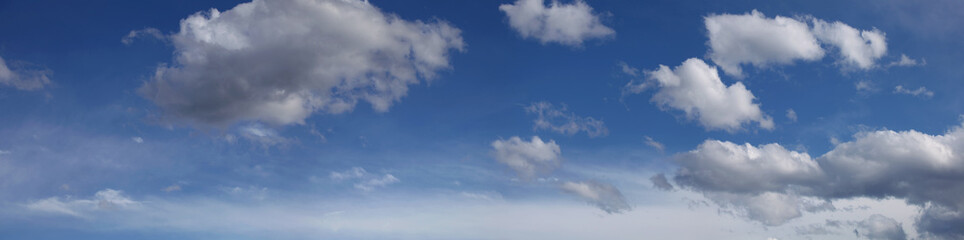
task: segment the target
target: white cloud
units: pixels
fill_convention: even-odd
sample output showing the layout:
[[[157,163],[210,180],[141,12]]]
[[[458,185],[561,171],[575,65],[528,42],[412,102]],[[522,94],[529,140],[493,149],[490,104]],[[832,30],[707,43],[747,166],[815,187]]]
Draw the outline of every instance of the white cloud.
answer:
[[[606,212],[610,214],[623,212],[631,210],[631,208],[620,191],[612,185],[595,181],[585,181],[583,182],[565,182],[560,186],[565,192],[576,195]]]
[[[559,133],[569,135],[573,135],[579,132],[584,132],[590,137],[596,137],[605,136],[609,133],[603,121],[595,119],[591,117],[584,117],[578,116],[568,110],[566,105],[556,106],[548,102],[535,102],[524,108],[526,112],[532,114],[536,114],[537,118],[534,121],[534,130],[547,129]]]
[[[706,140],[695,149],[678,155],[674,156],[675,161],[681,165],[675,178],[677,183],[684,186],[693,186],[703,190],[733,192],[748,192],[781,191],[789,185],[805,185],[821,181],[824,175],[817,162],[812,159],[808,154],[788,150],[777,144],[768,144],[757,147],[749,144],[739,145],[734,143],[714,140]]]
[[[144,141],[144,139],[140,137],[132,137],[131,140],[136,143],[143,143]]]
[[[0,56],[0,85],[5,85],[13,87],[19,90],[24,90],[28,91],[41,89],[51,84],[51,82],[48,77],[51,71],[43,69],[35,69],[19,68],[11,69],[3,58]]]
[[[34,211],[38,211],[52,213],[68,215],[78,217],[86,217],[86,214],[96,211],[111,210],[121,210],[130,209],[139,206],[141,203],[130,199],[120,191],[111,189],[104,189],[96,193],[92,198],[86,199],[76,199],[55,197],[34,201],[25,205],[26,208]]]
[[[814,61],[824,57],[824,51],[806,23],[790,18],[779,16],[768,18],[758,11],[754,10],[752,12],[739,15],[729,14],[712,15],[705,17],[704,21],[709,39],[708,44],[710,48],[709,57],[728,74],[735,76],[743,76],[741,64],[751,64],[757,67],[765,67],[776,64],[781,65],[791,64],[796,60]]]
[[[572,3],[566,4],[552,0],[548,8],[543,0],[519,0],[512,4],[502,4],[498,8],[508,16],[510,26],[525,38],[535,38],[544,44],[552,42],[572,46],[581,46],[584,41],[589,39],[610,37],[614,35],[615,31],[601,23],[599,16],[594,14],[592,8],[582,0],[576,0]]]
[[[912,90],[905,88],[901,85],[897,85],[894,90],[894,93],[898,94],[902,94],[911,95],[917,97],[929,98],[933,97],[934,93],[926,88],[927,87],[921,87],[914,90]]]
[[[842,62],[847,65],[863,69],[868,69],[874,67],[877,60],[886,54],[887,50],[887,46],[885,34],[877,29],[867,30],[859,30],[838,21],[831,23],[818,19],[813,19],[813,33],[820,41],[835,46],[839,51],[843,58]]]
[[[532,179],[538,173],[543,173],[552,171],[561,164],[561,160],[560,156],[561,152],[560,147],[552,140],[545,142],[537,136],[533,136],[529,142],[525,141],[515,135],[507,140],[497,140],[491,143],[493,150],[492,154],[497,161],[508,166],[515,171],[521,177],[528,179]]]
[[[215,9],[192,15],[181,21],[180,30],[169,36],[176,50],[173,64],[158,67],[153,78],[140,88],[140,93],[161,108],[167,116],[188,122],[205,125],[224,126],[239,121],[260,121],[277,125],[299,123],[315,112],[340,113],[352,110],[359,101],[369,102],[376,111],[386,112],[392,104],[407,94],[409,86],[436,77],[438,70],[450,68],[448,52],[465,48],[459,30],[444,22],[406,21],[395,15],[384,13],[366,1],[355,0],[293,1],[275,1],[255,0],[222,12]]]
[[[822,59],[827,51],[821,45],[830,45],[839,51],[841,65],[846,68],[870,69],[876,66],[876,62],[888,52],[885,34],[877,29],[867,30],[860,30],[838,21],[829,22],[809,16],[793,18],[781,16],[768,18],[761,12],[754,10],[748,13],[711,15],[704,18],[709,40],[709,57],[729,75],[743,77],[742,65],[749,64],[760,69],[774,65],[788,65],[798,61],[814,61]]]
[[[755,96],[740,82],[727,86],[722,82],[716,68],[708,65],[700,59],[692,58],[685,61],[679,66],[673,69],[661,64],[658,69],[647,73],[649,81],[658,83],[658,89],[651,100],[661,107],[667,107],[683,111],[689,119],[695,119],[708,130],[724,130],[732,132],[742,129],[744,123],[757,122],[762,129],[773,129],[774,125],[772,118],[762,112],[759,104],[754,102]]]
[[[180,185],[174,184],[175,185],[171,185],[162,189],[162,191],[170,193],[170,192],[181,191],[182,189]]]

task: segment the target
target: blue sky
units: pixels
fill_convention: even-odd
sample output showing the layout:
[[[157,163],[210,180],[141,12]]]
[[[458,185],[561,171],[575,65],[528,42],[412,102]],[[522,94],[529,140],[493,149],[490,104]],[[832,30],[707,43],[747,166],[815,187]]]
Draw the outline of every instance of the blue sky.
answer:
[[[866,1],[775,2],[771,1],[366,1],[347,0],[257,1],[0,1],[0,238],[7,239],[544,239],[957,239],[964,238],[964,143],[961,53],[963,31],[952,26],[964,19],[958,2]]]

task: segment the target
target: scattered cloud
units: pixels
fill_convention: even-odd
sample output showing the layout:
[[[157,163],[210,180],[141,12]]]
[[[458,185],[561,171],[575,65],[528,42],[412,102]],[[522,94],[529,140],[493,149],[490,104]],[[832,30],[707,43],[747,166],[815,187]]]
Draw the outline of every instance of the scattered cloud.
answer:
[[[143,143],[144,141],[144,139],[140,137],[132,137],[131,140],[136,143]]]
[[[395,15],[384,13],[366,1],[355,0],[339,1],[275,1],[255,0],[222,12],[214,9],[192,15],[181,21],[180,30],[169,36],[175,48],[173,64],[159,66],[150,80],[139,89],[141,95],[155,103],[169,118],[205,126],[225,126],[240,121],[259,121],[275,125],[302,124],[307,117],[316,112],[335,114],[352,110],[359,101],[369,102],[376,111],[383,112],[407,94],[409,86],[436,77],[438,71],[449,68],[449,53],[453,50],[463,50],[465,46],[462,40],[460,30],[443,21],[406,21]]]
[[[912,90],[906,88],[901,85],[897,85],[894,90],[893,93],[898,94],[903,94],[915,96],[915,97],[930,98],[934,96],[934,93],[926,88],[927,87],[920,87],[916,89]]]
[[[601,23],[599,16],[593,13],[593,9],[582,0],[577,0],[567,4],[554,0],[547,6],[544,0],[519,0],[512,4],[501,4],[498,9],[508,16],[510,26],[524,38],[536,38],[543,44],[555,43],[577,47],[582,45],[585,40],[610,37],[615,35],[615,31]]]
[[[798,118],[797,114],[794,109],[788,109],[786,112],[786,116],[789,121],[791,122],[795,122],[799,119]]]
[[[685,61],[679,66],[672,69],[668,66],[662,65],[655,71],[646,72],[649,81],[658,84],[658,90],[650,100],[660,106],[683,111],[688,119],[695,119],[708,130],[724,130],[732,132],[742,129],[745,123],[757,122],[762,129],[774,129],[773,119],[761,111],[759,103],[754,102],[755,96],[740,82],[727,86],[722,82],[716,68],[708,65],[700,59],[692,58]]]
[[[550,172],[556,168],[561,164],[561,151],[559,146],[552,140],[545,142],[537,136],[533,136],[530,141],[525,141],[515,135],[507,140],[497,140],[491,143],[493,150],[492,154],[497,161],[508,166],[515,171],[521,177],[527,179],[531,179],[539,173],[545,173]]]
[[[923,59],[923,58],[919,60],[913,59],[909,57],[902,53],[900,59],[890,63],[887,65],[888,67],[897,66],[904,67],[919,66],[923,66],[927,64],[926,59]]]
[[[348,181],[354,181],[353,188],[367,192],[396,183],[400,182],[400,179],[391,174],[378,175],[367,172],[364,168],[358,167],[352,167],[354,168],[339,172],[330,172],[329,179],[337,182]]]
[[[619,190],[612,185],[595,181],[585,181],[583,182],[565,182],[560,186],[565,192],[576,195],[599,208],[609,214],[625,212],[631,210],[631,208]]]
[[[169,193],[172,192],[181,191],[182,189],[180,185],[174,184],[172,185],[171,185],[162,189],[162,191]]]
[[[12,69],[2,57],[0,57],[0,85],[4,85],[27,91],[40,90],[52,83],[48,77],[51,73],[51,71],[46,69],[37,69],[24,67],[20,65],[30,65],[25,63],[24,64],[14,65]]]
[[[567,106],[563,104],[559,106],[555,106],[548,102],[535,102],[525,107],[527,113],[537,115],[533,128],[537,130],[541,129],[545,129],[562,134],[569,135],[573,135],[584,131],[590,138],[606,136],[609,132],[603,121],[595,119],[591,117],[584,117],[578,116],[574,113],[569,111]]]
[[[646,145],[651,147],[661,152],[662,152],[666,149],[665,148],[664,144],[661,143],[648,136],[644,136],[644,142]]]
[[[855,87],[858,93],[866,94],[869,93],[875,92],[878,90],[874,83],[869,81],[862,80],[855,83]]]
[[[168,36],[164,34],[159,30],[155,28],[145,28],[140,30],[133,30],[128,33],[128,35],[124,36],[121,40],[122,43],[126,45],[131,45],[136,39],[141,38],[145,38],[145,37],[162,40],[168,40]]]
[[[267,147],[279,145],[285,145],[293,141],[293,140],[283,137],[275,130],[267,127],[259,123],[252,123],[247,125],[243,126],[238,129],[238,134],[243,138],[249,141],[260,144],[264,147]]]

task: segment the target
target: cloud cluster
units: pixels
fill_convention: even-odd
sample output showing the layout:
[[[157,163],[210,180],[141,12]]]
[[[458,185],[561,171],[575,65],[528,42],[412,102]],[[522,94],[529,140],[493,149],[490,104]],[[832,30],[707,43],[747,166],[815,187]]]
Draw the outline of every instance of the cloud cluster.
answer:
[[[606,212],[611,214],[614,213],[619,213],[630,210],[631,208],[619,190],[612,185],[595,181],[586,181],[582,182],[564,182],[560,187],[566,192],[576,195]]]
[[[556,106],[548,102],[535,102],[525,107],[526,113],[538,115],[534,122],[534,130],[545,129],[562,134],[573,135],[583,131],[590,137],[599,137],[608,135],[609,132],[603,121],[595,119],[591,117],[584,117],[578,116],[568,110],[566,105]]]
[[[196,124],[222,126],[239,121],[259,121],[278,125],[300,123],[314,112],[339,113],[352,110],[359,101],[369,102],[376,111],[385,111],[407,93],[409,86],[436,77],[438,71],[449,67],[449,52],[465,48],[459,30],[445,22],[406,21],[395,15],[384,13],[368,2],[359,0],[285,1],[255,0],[222,12],[215,9],[195,14],[181,21],[180,30],[168,37],[175,47],[173,64],[159,66],[150,80],[140,88],[140,93],[161,108],[170,117]]]
[[[49,70],[37,69],[16,68],[12,69],[7,64],[5,60],[0,56],[0,85],[4,85],[16,88],[16,89],[29,91],[34,90],[38,90],[43,88],[51,83],[47,75],[51,74]]]
[[[581,46],[584,41],[589,39],[610,37],[615,34],[614,30],[602,24],[598,15],[594,14],[592,8],[582,0],[577,0],[572,3],[566,4],[561,3],[556,0],[552,0],[548,8],[543,0],[519,0],[512,4],[501,4],[498,9],[508,16],[510,26],[525,38],[535,38],[544,44],[552,42],[572,46]]]
[[[537,136],[533,136],[530,141],[525,141],[515,135],[507,140],[497,140],[491,143],[493,150],[492,154],[497,161],[508,166],[516,172],[521,178],[532,179],[538,173],[543,173],[552,171],[561,164],[561,151],[559,146],[552,140],[545,142]]]
[[[876,62],[887,53],[886,35],[877,29],[867,30],[859,30],[841,22],[829,22],[812,17],[801,17],[793,18],[781,16],[769,18],[759,11],[754,10],[743,14],[722,14],[706,16],[704,20],[708,35],[709,57],[729,75],[743,77],[742,65],[747,64],[760,68],[776,65],[788,65],[798,61],[813,61],[822,59],[827,51],[823,45],[830,45],[839,52],[841,65],[847,68],[869,69],[876,66]]]
[[[788,150],[776,143],[757,146],[712,140],[708,140],[691,151],[674,156],[675,161],[681,165],[674,179],[677,184],[685,188],[700,192],[721,205],[729,204],[752,213],[757,208],[786,214],[746,215],[751,219],[775,226],[801,215],[793,212],[810,209],[807,202],[793,199],[815,198],[826,201],[859,197],[904,199],[907,203],[923,207],[924,211],[917,224],[920,231],[946,238],[964,235],[964,231],[958,228],[945,228],[952,223],[964,222],[964,178],[964,123],[940,135],[930,135],[913,130],[903,131],[882,130],[862,132],[855,135],[854,140],[837,144],[832,150],[815,159],[804,153]],[[762,196],[766,198],[759,201],[753,200]]]
[[[640,84],[656,85],[658,89],[651,100],[659,106],[683,111],[688,119],[695,119],[707,129],[733,131],[742,129],[744,124],[754,122],[758,123],[761,128],[768,129],[773,129],[774,125],[772,118],[762,112],[759,104],[755,102],[755,96],[740,82],[727,86],[722,82],[716,68],[709,65],[699,59],[691,58],[674,68],[662,65],[655,71],[646,72],[649,81]],[[626,88],[639,88],[630,84]]]

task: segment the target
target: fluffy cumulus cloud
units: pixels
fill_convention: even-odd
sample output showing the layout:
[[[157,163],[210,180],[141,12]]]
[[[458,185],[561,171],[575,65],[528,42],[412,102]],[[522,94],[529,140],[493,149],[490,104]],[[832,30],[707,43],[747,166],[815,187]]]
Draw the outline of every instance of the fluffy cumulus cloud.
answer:
[[[169,116],[192,123],[220,126],[247,120],[278,124],[303,123],[304,119],[315,112],[338,113],[352,110],[359,101],[367,102],[377,111],[385,111],[407,93],[409,86],[436,77],[438,71],[449,68],[449,52],[465,48],[459,29],[440,21],[427,22],[402,20],[399,16],[384,13],[368,2],[359,0],[277,1],[255,0],[222,12],[215,9],[195,14],[181,21],[179,31],[168,37],[176,49],[173,63],[158,67],[150,80],[140,88],[141,94],[156,104]]]
[[[742,66],[747,64],[760,68],[775,65],[787,65],[799,61],[814,61],[822,59],[828,51],[825,46],[832,47],[840,56],[840,63],[845,68],[868,69],[875,67],[877,61],[887,53],[886,35],[877,29],[860,30],[839,21],[830,22],[812,17],[792,17],[777,16],[770,18],[758,11],[754,10],[744,14],[722,14],[706,16],[705,21],[708,37],[709,57],[728,74],[739,77],[743,76]]]
[[[705,17],[704,21],[709,39],[708,44],[710,48],[709,57],[727,73],[736,76],[742,76],[741,64],[747,63],[759,67],[764,67],[774,64],[789,64],[796,60],[816,60],[824,57],[824,51],[811,31],[807,23],[791,18],[780,16],[768,18],[761,12],[755,10],[745,14],[728,14],[712,15]]]
[[[830,23],[817,19],[813,19],[813,33],[822,42],[832,45],[838,49],[842,58],[841,62],[846,65],[862,69],[866,69],[874,67],[876,61],[886,54],[887,50],[886,38],[884,33],[876,29],[868,30],[859,30],[838,21]]]
[[[857,133],[854,140],[837,144],[832,150],[815,159],[811,159],[807,154],[787,150],[777,144],[769,144],[756,147],[712,140],[706,141],[694,150],[673,157],[681,165],[674,179],[682,187],[700,192],[722,205],[729,204],[738,205],[742,209],[750,211],[754,208],[773,209],[783,209],[788,206],[805,210],[812,209],[806,201],[792,201],[793,195],[803,198],[814,198],[826,201],[859,197],[904,199],[907,203],[919,206],[924,209],[916,225],[920,232],[938,239],[954,239],[964,235],[964,231],[954,225],[964,221],[964,187],[964,124],[953,128],[942,135],[931,135],[912,130],[904,131],[880,130]],[[769,215],[776,218],[754,217],[750,214],[751,219],[776,225],[801,215],[795,214]],[[774,193],[767,201],[742,200]],[[867,223],[869,229],[879,229],[880,221]],[[885,235],[897,234],[891,231]]]
[[[755,102],[755,96],[740,82],[727,86],[722,82],[716,68],[709,65],[699,59],[691,58],[674,68],[662,65],[655,71],[647,72],[648,80],[645,84],[654,82],[658,89],[651,101],[662,107],[683,111],[688,118],[695,119],[708,130],[718,130],[735,131],[743,128],[744,123],[757,122],[761,128],[772,129],[774,125],[772,118],[762,112],[759,104]],[[634,88],[630,84],[627,88]]]
[[[34,90],[38,90],[43,88],[51,83],[47,75],[51,74],[49,70],[25,68],[16,68],[12,69],[2,57],[0,57],[0,85],[4,85],[15,88],[19,90],[25,90],[29,91]]]
[[[566,192],[575,195],[604,211],[611,214],[615,213],[619,213],[631,210],[631,208],[620,191],[612,185],[595,181],[586,181],[582,182],[564,182],[560,187]]]
[[[538,115],[534,122],[534,129],[546,129],[555,132],[568,135],[573,135],[580,132],[584,132],[590,137],[598,137],[608,135],[608,130],[603,121],[595,119],[591,117],[584,117],[578,116],[568,110],[567,105],[556,106],[548,102],[535,102],[525,107],[526,113]]]
[[[556,43],[573,46],[580,46],[587,39],[610,37],[615,34],[614,30],[602,24],[598,15],[593,13],[593,9],[583,1],[579,0],[566,4],[554,0],[547,6],[544,0],[519,0],[512,4],[502,4],[498,8],[508,16],[510,26],[525,38],[534,38],[543,43]]]
[[[537,136],[533,136],[530,141],[526,141],[516,136],[505,140],[497,140],[491,143],[493,150],[492,154],[497,161],[508,166],[516,172],[519,176],[527,179],[531,179],[539,173],[546,173],[551,171],[558,167],[561,163],[561,151],[559,146],[552,140],[546,142]]]

